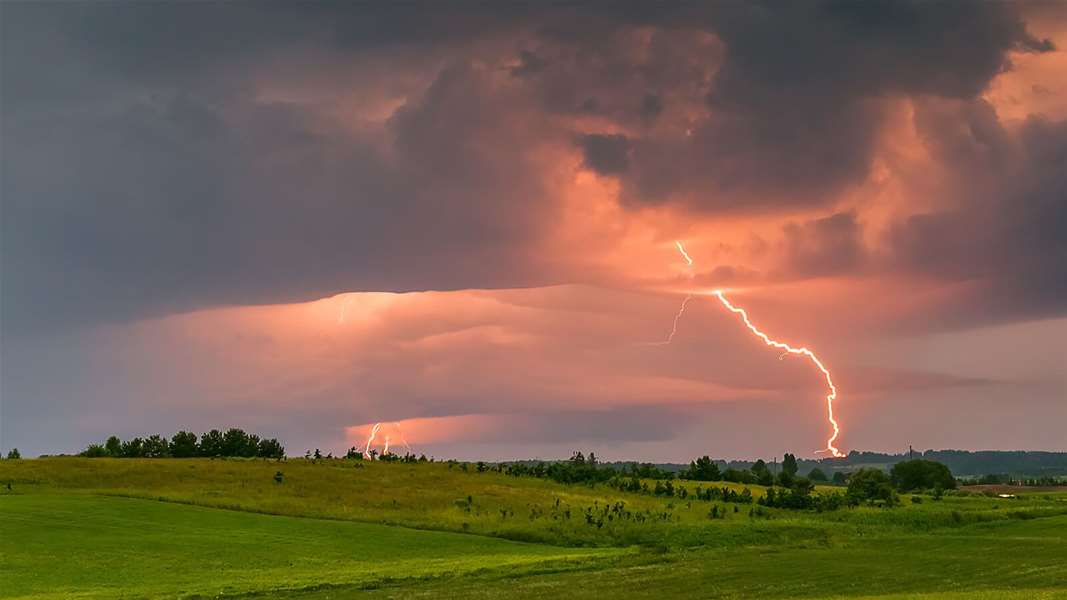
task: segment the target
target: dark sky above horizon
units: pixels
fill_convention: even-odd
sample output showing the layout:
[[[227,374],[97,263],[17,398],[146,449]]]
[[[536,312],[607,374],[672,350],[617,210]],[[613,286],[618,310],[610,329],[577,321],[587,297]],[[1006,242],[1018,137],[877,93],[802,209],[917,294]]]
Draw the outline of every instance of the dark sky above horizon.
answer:
[[[815,2],[583,3],[3,2],[0,6],[0,97],[2,221],[0,295],[0,446],[32,454],[76,451],[102,438],[235,426],[282,438],[293,455],[315,447],[337,452],[362,441],[375,421],[426,453],[465,458],[563,457],[579,447],[609,459],[686,460],[701,453],[726,458],[814,453],[828,436],[824,382],[812,364],[763,346],[710,292],[721,289],[773,338],[814,350],[834,375],[842,449],[1067,449],[1067,53],[1067,3],[828,1]],[[664,344],[683,299],[692,294],[670,344]],[[681,241],[695,264],[685,263],[674,242]]]

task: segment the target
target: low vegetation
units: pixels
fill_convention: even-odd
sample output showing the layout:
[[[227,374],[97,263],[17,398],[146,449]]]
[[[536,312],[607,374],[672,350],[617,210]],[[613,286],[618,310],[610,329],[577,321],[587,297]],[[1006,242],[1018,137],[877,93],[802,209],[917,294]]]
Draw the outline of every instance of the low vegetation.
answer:
[[[881,588],[824,580],[812,589],[776,574],[749,580],[754,565],[823,573],[820,564],[911,548],[900,564],[919,565],[919,556],[961,556],[969,543],[979,547],[1001,541],[1023,547],[1034,523],[1061,533],[1059,538],[1031,542],[1039,557],[1012,556],[1011,564],[1037,574],[1026,583],[1037,591],[1065,583],[1050,572],[1054,556],[1067,561],[1067,493],[1021,493],[1009,498],[945,486],[939,468],[905,466],[896,474],[862,468],[851,474],[845,486],[831,486],[797,474],[797,466],[787,455],[777,473],[755,467],[744,472],[752,482],[733,482],[706,457],[695,459],[679,477],[650,465],[602,465],[594,455],[577,454],[561,463],[465,463],[388,455],[388,460],[222,458],[58,458],[0,461],[0,516],[7,525],[0,546],[5,561],[0,588],[28,597],[116,597],[118,590],[140,596],[263,592],[313,598],[382,586],[393,594],[443,594],[447,589],[484,590],[484,597],[556,596],[583,577],[610,591],[622,581],[650,596],[657,589],[642,582],[658,581],[664,595],[690,590],[698,596],[754,596],[850,594],[854,591],[908,593],[943,589],[944,581],[933,578],[910,588],[859,571],[851,576]],[[963,557],[971,576],[991,590],[988,575],[1000,569],[992,557]],[[59,555],[77,557],[49,570],[35,568]],[[590,590],[579,586],[563,596],[577,597]],[[505,574],[534,587],[500,581]],[[478,551],[460,553],[451,545],[468,545]],[[180,563],[184,568],[170,571],[158,565]]]

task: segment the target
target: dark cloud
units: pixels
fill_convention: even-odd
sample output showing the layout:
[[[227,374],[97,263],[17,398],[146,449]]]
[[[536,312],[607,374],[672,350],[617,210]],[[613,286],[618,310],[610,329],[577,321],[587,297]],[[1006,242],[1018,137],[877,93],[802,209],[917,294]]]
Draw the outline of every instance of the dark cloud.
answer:
[[[384,127],[392,142],[386,147],[371,137],[338,130],[340,126],[296,105],[232,97],[221,103],[185,92],[158,93],[146,98],[122,98],[112,110],[66,112],[46,118],[4,119],[4,138],[19,151],[5,156],[4,323],[11,329],[141,317],[217,304],[278,302],[319,297],[346,289],[414,289],[537,284],[538,277],[521,255],[540,231],[538,223],[551,205],[541,200],[546,194],[524,152],[536,146],[508,127],[509,113],[489,102],[485,74],[462,63],[442,70],[425,95],[396,112]]]
[[[823,204],[844,187],[865,179],[885,112],[884,99],[902,95],[929,95],[969,99],[980,93],[995,75],[1010,67],[1010,51],[1047,52],[1053,43],[1029,35],[1014,6],[1006,3],[830,2],[775,5],[756,3],[722,3],[714,5],[706,24],[726,46],[723,61],[709,85],[707,100],[711,110],[706,118],[692,125],[686,138],[653,136],[635,139],[631,200],[639,203],[677,198],[705,208],[750,208],[755,204]]]
[[[547,66],[547,62],[536,54],[528,50],[523,50],[519,52],[519,64],[510,70],[511,74],[517,77],[525,77],[534,75],[540,72]]]
[[[854,213],[837,213],[829,217],[785,225],[784,229],[785,239],[781,253],[788,261],[784,267],[790,276],[811,277],[834,275],[843,273],[854,274],[861,270],[867,261],[867,252],[863,240],[863,230]]]
[[[664,111],[664,101],[658,94],[648,93],[642,100],[640,112],[643,117],[648,120],[652,120],[659,116]]]
[[[589,134],[581,137],[580,142],[583,152],[585,165],[599,174],[604,175],[618,175],[626,172],[629,166],[629,158],[630,148],[628,140],[624,135]]]
[[[555,196],[540,161],[546,146],[567,147],[583,129],[568,119],[599,118],[620,134],[587,134],[578,141],[588,168],[620,178],[628,207],[678,201],[707,212],[830,205],[837,191],[865,178],[887,99],[904,95],[959,99],[968,124],[932,117],[923,127],[961,171],[1023,152],[1036,165],[999,188],[1007,200],[985,199],[981,216],[920,216],[893,234],[896,265],[909,270],[918,262],[909,252],[940,243],[958,263],[936,260],[924,269],[948,273],[971,257],[965,242],[944,237],[942,219],[985,227],[1001,207],[1011,216],[986,228],[988,244],[1020,240],[990,257],[984,276],[1004,273],[1021,278],[1020,291],[1057,272],[1057,263],[1031,255],[1061,257],[1062,238],[1053,231],[1063,215],[1054,172],[1062,125],[1036,122],[1019,141],[1004,140],[997,117],[968,102],[1009,64],[1010,51],[1048,52],[1053,45],[1028,33],[1012,3],[829,2],[780,5],[749,3],[576,6],[503,3],[438,4],[142,3],[5,4],[3,24],[3,324],[6,331],[130,319],[220,304],[306,300],[343,290],[399,290],[526,286],[574,279],[538,253],[538,242],[556,225]],[[854,223],[839,217],[787,230],[795,271],[806,275],[843,271],[857,263]],[[371,101],[351,107],[349,98],[379,91],[393,102],[368,126]]]
[[[972,283],[972,292],[946,309],[945,323],[956,326],[977,321],[998,321],[1063,315],[1067,308],[1067,235],[1067,122],[1053,122],[1032,116],[1015,135],[1004,130],[984,103],[979,101],[962,110],[931,115],[921,111],[916,116],[932,134],[938,153],[952,165],[957,187],[969,202],[959,209],[914,215],[893,226],[887,234],[891,272],[917,274],[939,283]]]

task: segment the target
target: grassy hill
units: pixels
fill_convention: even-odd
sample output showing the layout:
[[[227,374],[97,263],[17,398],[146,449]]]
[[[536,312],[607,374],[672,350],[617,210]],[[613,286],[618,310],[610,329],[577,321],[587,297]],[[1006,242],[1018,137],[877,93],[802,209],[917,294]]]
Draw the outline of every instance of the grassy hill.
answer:
[[[695,597],[813,597],[956,592],[994,598],[1011,592],[1058,597],[1067,585],[1067,492],[1032,493],[1009,499],[966,493],[952,494],[937,502],[923,495],[892,509],[865,507],[825,512],[764,509],[756,514],[752,506],[621,492],[607,486],[569,485],[439,464],[183,459],[97,459],[59,458],[0,462],[0,597],[155,597],[255,593],[276,597],[343,598],[372,587],[389,597],[638,597],[688,595]],[[712,505],[721,518],[708,518]]]
[[[620,554],[619,550],[563,548],[473,536],[360,523],[274,516],[116,497],[31,494],[0,497],[0,521],[3,525],[0,549],[4,564],[0,596],[23,598],[112,598],[122,595],[215,595],[331,585],[364,586],[384,581],[466,573],[490,567],[522,571],[532,568],[563,568],[586,559]]]

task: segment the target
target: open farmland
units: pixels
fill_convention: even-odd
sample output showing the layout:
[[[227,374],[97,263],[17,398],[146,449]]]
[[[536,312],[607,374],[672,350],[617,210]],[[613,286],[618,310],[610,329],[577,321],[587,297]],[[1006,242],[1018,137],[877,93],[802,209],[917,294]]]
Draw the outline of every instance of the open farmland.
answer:
[[[622,492],[604,485],[564,484],[441,463],[409,464],[331,460],[128,460],[57,458],[0,462],[0,548],[4,597],[33,598],[98,597],[174,597],[258,594],[274,597],[339,598],[372,593],[384,597],[647,597],[691,593],[701,597],[923,597],[1060,597],[1067,587],[1067,493],[1038,492],[1005,499],[967,492],[951,493],[939,501],[919,494],[894,508],[863,507],[824,512],[753,508],[747,505]],[[607,508],[611,519],[585,518]],[[722,507],[721,517],[709,518],[710,506]],[[756,497],[765,489],[750,485]],[[695,490],[696,482],[677,482]]]

